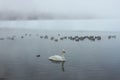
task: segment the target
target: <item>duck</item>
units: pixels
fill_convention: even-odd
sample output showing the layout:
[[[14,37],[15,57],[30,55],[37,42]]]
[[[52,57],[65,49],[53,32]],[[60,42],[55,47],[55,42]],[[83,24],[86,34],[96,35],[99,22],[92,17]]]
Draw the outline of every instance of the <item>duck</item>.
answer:
[[[65,53],[66,53],[64,49],[63,48],[61,55],[54,55],[49,57],[48,59],[52,61],[57,61],[62,62],[66,61],[65,56],[64,58]]]

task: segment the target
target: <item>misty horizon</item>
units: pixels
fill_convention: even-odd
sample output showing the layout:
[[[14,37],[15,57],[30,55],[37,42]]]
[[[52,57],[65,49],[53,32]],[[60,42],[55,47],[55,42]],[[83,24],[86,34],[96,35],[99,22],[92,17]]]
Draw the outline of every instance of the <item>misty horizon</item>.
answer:
[[[73,15],[59,14],[51,13],[40,12],[42,13],[39,12],[35,13],[31,12],[27,13],[22,13],[15,11],[1,11],[0,14],[0,20],[35,20],[50,19],[103,19],[105,18],[101,18],[101,17],[89,14],[85,14]]]
[[[88,30],[111,31],[120,31],[120,27],[119,29],[120,23],[120,11],[119,9],[120,5],[120,1],[118,0],[77,0],[43,0],[45,1],[41,0],[0,0],[0,27],[3,28],[7,27],[10,28],[27,28],[36,29],[55,30]]]

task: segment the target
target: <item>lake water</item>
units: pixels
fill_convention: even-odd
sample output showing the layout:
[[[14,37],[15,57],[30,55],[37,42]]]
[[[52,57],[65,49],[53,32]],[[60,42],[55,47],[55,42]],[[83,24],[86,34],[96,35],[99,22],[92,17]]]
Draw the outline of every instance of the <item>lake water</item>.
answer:
[[[7,29],[9,30],[1,30],[0,33],[0,80],[120,80],[120,36],[119,32],[95,32],[75,31],[54,31],[24,30],[11,30]],[[100,36],[102,40],[94,40],[94,41],[87,39],[78,41],[67,39],[60,40],[60,38],[65,36],[69,37],[70,36],[74,37],[75,36]],[[66,52],[65,56],[66,60],[66,62],[53,62],[48,60],[48,56],[49,57],[55,54],[56,54],[60,55],[60,54],[63,48]],[[113,36],[114,37],[109,37],[109,36]]]

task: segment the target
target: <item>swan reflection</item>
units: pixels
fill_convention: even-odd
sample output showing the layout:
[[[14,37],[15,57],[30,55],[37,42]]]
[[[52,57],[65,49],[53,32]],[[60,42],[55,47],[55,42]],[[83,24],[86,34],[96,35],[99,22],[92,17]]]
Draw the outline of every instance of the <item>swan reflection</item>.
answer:
[[[65,61],[56,61],[50,60],[52,63],[57,64],[61,64],[61,69],[64,73],[65,72],[64,65]]]

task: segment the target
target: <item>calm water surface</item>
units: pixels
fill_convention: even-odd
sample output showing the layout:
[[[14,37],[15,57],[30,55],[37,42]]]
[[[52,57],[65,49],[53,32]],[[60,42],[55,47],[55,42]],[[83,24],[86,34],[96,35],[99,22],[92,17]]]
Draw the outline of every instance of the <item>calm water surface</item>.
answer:
[[[0,37],[5,39],[4,40],[0,40],[0,80],[120,80],[120,37],[119,33],[113,32],[75,32],[71,31],[65,32],[58,32],[52,31],[54,32],[38,31],[1,31],[0,33]],[[86,36],[90,35],[95,36],[101,36],[101,40],[97,40],[93,41],[87,39],[78,42],[70,40],[59,40],[60,37],[65,36],[77,36]],[[53,55],[56,54],[60,55],[62,49],[66,49],[65,59],[66,57],[66,62],[60,62],[62,63],[56,62],[52,62],[48,60],[48,57]],[[116,35],[116,38],[113,38],[109,39],[108,36],[110,35]],[[49,37],[45,39],[43,37],[41,40],[40,36],[44,36],[46,35]],[[15,35],[14,40],[9,39],[8,37],[10,37]],[[56,41],[49,39],[53,37],[59,41]],[[36,55],[40,55],[40,57],[36,57]]]

